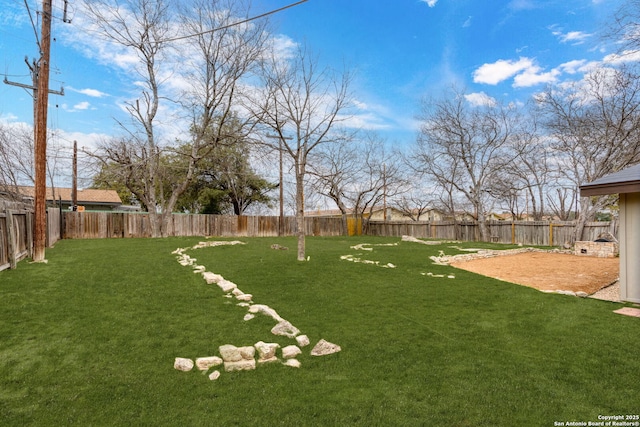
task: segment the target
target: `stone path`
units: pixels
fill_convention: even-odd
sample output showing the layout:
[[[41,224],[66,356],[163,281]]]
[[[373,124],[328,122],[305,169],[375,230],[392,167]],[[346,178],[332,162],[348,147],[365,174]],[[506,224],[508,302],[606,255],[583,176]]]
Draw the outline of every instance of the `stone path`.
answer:
[[[199,370],[206,372],[215,367],[222,366],[226,372],[252,370],[261,364],[279,362],[278,349],[283,360],[282,365],[299,368],[302,364],[295,358],[302,353],[301,347],[307,347],[310,343],[309,338],[301,333],[299,329],[282,317],[272,308],[266,305],[253,303],[253,294],[243,292],[236,284],[215,273],[207,271],[205,266],[197,264],[197,260],[186,253],[186,251],[226,245],[243,245],[242,241],[208,241],[201,242],[190,248],[179,248],[172,252],[176,257],[177,261],[183,266],[192,268],[194,273],[201,274],[207,284],[215,284],[224,292],[226,297],[237,299],[237,306],[246,307],[248,312],[244,317],[244,321],[250,321],[257,315],[264,315],[274,320],[275,324],[271,330],[274,335],[295,339],[297,345],[290,345],[280,349],[280,344],[260,341],[251,346],[236,346],[229,344],[221,345],[218,349],[220,356],[214,355],[197,358],[195,362],[190,358],[176,357],[174,361],[174,368],[181,371],[191,371],[196,365]],[[313,356],[323,356],[341,351],[341,347],[321,339],[309,353]],[[209,380],[217,380],[221,375],[219,370],[215,370],[208,375]],[[258,357],[256,361],[256,351]]]

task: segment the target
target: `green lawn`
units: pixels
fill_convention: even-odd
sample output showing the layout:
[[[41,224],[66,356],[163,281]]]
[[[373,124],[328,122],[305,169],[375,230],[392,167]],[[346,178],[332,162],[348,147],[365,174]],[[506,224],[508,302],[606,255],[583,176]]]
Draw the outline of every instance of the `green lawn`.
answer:
[[[0,424],[4,426],[41,425],[91,425],[348,426],[554,426],[554,422],[597,421],[599,415],[640,414],[640,319],[613,314],[622,304],[544,293],[445,266],[431,265],[430,255],[459,253],[449,244],[427,246],[391,238],[307,238],[308,262],[296,262],[295,239],[241,239],[247,245],[204,248],[186,252],[209,270],[222,275],[253,296],[254,303],[270,305],[311,339],[312,345],[322,338],[342,346],[341,353],[313,358],[305,347],[299,369],[276,365],[259,366],[255,371],[223,373],[215,382],[199,371],[179,372],[173,368],[174,357],[216,356],[220,344],[251,345],[259,341],[295,344],[295,340],[271,335],[272,320],[263,316],[244,322],[247,311],[188,267],[181,267],[172,251],[202,242],[203,238],[85,240],[64,240],[47,251],[48,264],[21,262],[16,270],[0,272]],[[396,265],[394,269],[340,260],[342,254]],[[374,251],[356,251],[350,247],[360,243],[382,244],[399,242],[396,246],[373,246]],[[290,247],[287,252],[269,249],[273,242]]]

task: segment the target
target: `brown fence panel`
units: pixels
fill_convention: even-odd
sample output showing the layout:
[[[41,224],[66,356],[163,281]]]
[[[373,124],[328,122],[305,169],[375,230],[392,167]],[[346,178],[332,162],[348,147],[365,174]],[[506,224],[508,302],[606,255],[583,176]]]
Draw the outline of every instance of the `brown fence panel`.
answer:
[[[9,248],[9,240],[7,218],[8,215],[4,212],[0,211],[0,271],[6,269],[10,267]]]
[[[269,237],[278,235],[279,216],[245,216],[182,214],[173,214],[168,225],[168,235],[173,236]],[[151,229],[149,213],[88,212],[63,212],[63,238],[114,238],[151,237]],[[500,221],[489,221],[490,241],[501,243],[547,246],[561,246],[565,244],[573,244],[575,223],[571,222],[521,221],[512,222]],[[447,240],[478,241],[478,225],[474,222],[457,222],[451,221],[429,222],[383,222],[369,221],[364,234],[375,236],[396,236],[409,235],[419,238],[429,238]],[[338,236],[343,234],[341,217],[306,217],[305,222],[305,234],[315,236]],[[583,240],[594,240],[603,233],[608,232],[616,236],[618,227],[616,222],[596,222],[586,224],[583,236]],[[297,234],[296,217],[284,217],[283,228],[285,237]],[[20,222],[17,227],[29,227]],[[28,220],[27,216],[16,221]],[[0,226],[7,228],[6,222]]]
[[[489,221],[490,240],[498,243],[532,245],[537,246],[561,246],[574,244],[575,222],[547,221],[518,221],[514,222],[498,221]],[[433,222],[377,222],[371,221],[368,226],[368,234],[378,236],[397,236],[408,235],[419,238],[428,238],[445,240],[478,241],[478,225],[473,222],[455,222],[451,221]],[[618,221],[611,222],[594,222],[586,224],[583,233],[583,240],[594,240],[604,233],[609,233],[616,238],[618,233]]]
[[[61,238],[61,209],[49,207],[46,212],[47,212],[47,226],[46,243],[47,247],[53,247],[57,241]]]
[[[33,232],[32,228],[33,222],[33,207],[25,204],[6,200],[0,200],[0,270],[11,268],[16,268],[18,262],[31,254],[33,243]]]

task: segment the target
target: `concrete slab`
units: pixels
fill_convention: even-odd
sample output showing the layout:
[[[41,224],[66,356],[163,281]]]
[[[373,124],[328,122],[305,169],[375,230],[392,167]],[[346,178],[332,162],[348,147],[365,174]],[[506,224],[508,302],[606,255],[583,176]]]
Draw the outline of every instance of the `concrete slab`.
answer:
[[[614,313],[640,318],[640,309],[636,308],[629,307],[625,307],[618,310],[615,310]]]

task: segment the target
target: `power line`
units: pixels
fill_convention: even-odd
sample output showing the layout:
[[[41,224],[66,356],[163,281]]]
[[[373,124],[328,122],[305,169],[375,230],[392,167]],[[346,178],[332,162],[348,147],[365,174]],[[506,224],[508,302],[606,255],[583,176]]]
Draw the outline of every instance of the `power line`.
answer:
[[[32,16],[30,8],[27,2],[27,0],[23,0],[28,13],[31,23],[33,29],[35,34],[36,42],[38,47],[40,47],[40,42],[37,28]]]
[[[309,0],[302,0],[295,3],[290,4],[286,6],[250,18],[220,27],[212,29],[197,33],[181,36],[164,40],[166,42],[170,42],[184,39],[198,36],[223,30],[235,26],[250,22],[285,10],[304,3]]]

